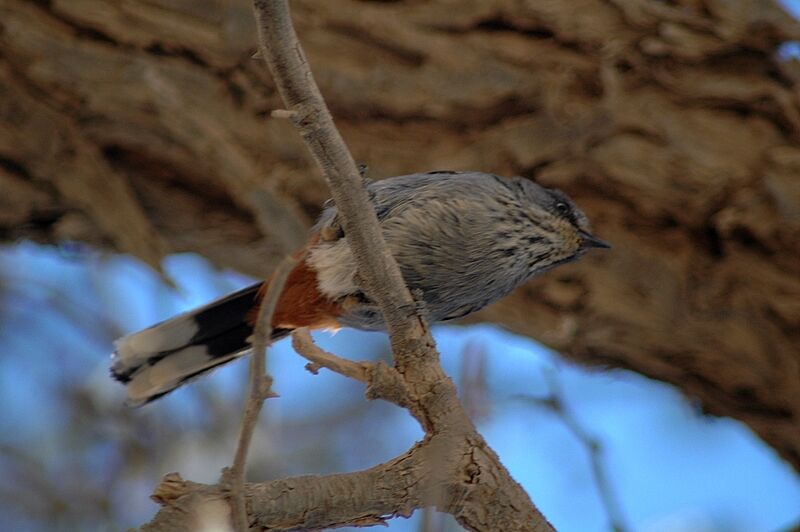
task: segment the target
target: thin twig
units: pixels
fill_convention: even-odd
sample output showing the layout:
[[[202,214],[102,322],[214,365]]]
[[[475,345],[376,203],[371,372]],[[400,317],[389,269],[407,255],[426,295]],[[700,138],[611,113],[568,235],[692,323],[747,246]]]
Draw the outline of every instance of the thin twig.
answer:
[[[553,409],[568,429],[588,450],[594,478],[599,493],[607,512],[611,529],[615,532],[624,532],[626,529],[620,506],[614,494],[603,463],[602,448],[600,442],[585,429],[566,405],[561,384],[554,371],[545,371],[545,377],[548,381],[553,402]]]
[[[418,402],[412,400],[407,386],[401,374],[395,369],[381,362],[354,362],[326,351],[317,346],[314,342],[306,328],[301,328],[294,331],[293,336],[293,347],[298,354],[310,361],[305,368],[315,374],[323,367],[341,375],[346,376],[367,384],[366,397],[370,399],[383,399],[408,409],[415,418],[420,419],[421,415],[419,409]]]
[[[313,373],[317,372],[318,368],[323,367],[327,368],[334,372],[354,379],[364,383],[369,383],[368,373],[366,364],[357,363],[337,356],[322,349],[315,344],[306,328],[301,328],[294,331],[292,337],[292,344],[295,351],[311,362],[305,367]]]
[[[247,531],[249,527],[244,496],[245,471],[247,456],[257,420],[264,402],[271,394],[272,378],[266,374],[266,350],[270,342],[272,317],[289,274],[299,261],[297,257],[286,257],[279,265],[271,277],[266,294],[260,306],[251,341],[252,348],[248,397],[245,406],[238,444],[232,466],[223,473],[223,481],[229,489],[234,508],[233,515],[235,528],[241,532]]]
[[[627,529],[624,524],[623,514],[610,482],[603,463],[603,451],[601,443],[586,430],[566,404],[561,384],[554,370],[544,370],[543,375],[548,384],[548,396],[540,398],[524,395],[519,398],[544,407],[554,413],[561,421],[570,433],[586,448],[590,461],[594,481],[609,519],[609,527],[615,532],[623,532]]]
[[[297,114],[295,111],[282,109],[276,109],[270,112],[270,116],[274,118],[287,119],[291,120],[296,118]]]

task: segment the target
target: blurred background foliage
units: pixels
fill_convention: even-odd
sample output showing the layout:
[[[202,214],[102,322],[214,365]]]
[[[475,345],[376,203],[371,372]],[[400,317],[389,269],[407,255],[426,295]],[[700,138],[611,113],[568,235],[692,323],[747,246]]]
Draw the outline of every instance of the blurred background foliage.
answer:
[[[216,270],[196,254],[173,255],[164,264],[174,288],[135,258],[102,254],[74,245],[50,248],[23,242],[0,252],[0,400],[4,406],[0,425],[0,530],[120,530],[145,523],[158,507],[148,498],[161,475],[178,470],[187,479],[213,483],[233,457],[248,366],[240,361],[147,407],[132,410],[123,405],[124,390],[107,376],[108,355],[114,339],[251,282],[240,274]],[[800,482],[789,466],[739,422],[706,416],[669,386],[626,371],[591,372],[571,364],[532,341],[489,326],[438,327],[434,330],[447,372],[456,379],[461,394],[480,430],[558,530],[577,532],[611,530],[741,532],[786,530],[800,519]],[[284,340],[271,349],[268,362],[280,397],[267,402],[255,437],[249,479],[264,480],[290,475],[351,471],[387,460],[407,449],[422,433],[410,415],[388,403],[364,401],[362,385],[324,371],[315,376],[304,370],[304,363]],[[336,335],[318,334],[318,341],[327,349],[353,359],[388,359],[386,336],[345,330]],[[460,530],[447,516],[419,511],[412,518],[391,520],[392,530]]]

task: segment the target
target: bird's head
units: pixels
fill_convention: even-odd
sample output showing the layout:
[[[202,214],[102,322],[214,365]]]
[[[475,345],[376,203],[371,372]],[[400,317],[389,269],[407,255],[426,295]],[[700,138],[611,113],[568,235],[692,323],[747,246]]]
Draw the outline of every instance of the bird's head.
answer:
[[[575,260],[592,248],[610,248],[609,244],[593,235],[587,217],[572,201],[568,196],[559,190],[546,188],[526,179],[518,178],[515,183],[520,195],[521,217],[522,228],[518,233],[526,253],[531,274],[539,273],[559,264]]]

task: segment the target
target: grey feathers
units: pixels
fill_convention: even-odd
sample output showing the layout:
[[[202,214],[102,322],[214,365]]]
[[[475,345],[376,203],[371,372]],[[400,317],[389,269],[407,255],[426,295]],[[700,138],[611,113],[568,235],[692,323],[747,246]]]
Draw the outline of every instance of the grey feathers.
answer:
[[[387,242],[411,291],[421,296],[430,321],[441,321],[458,318],[476,311],[507,294],[530,277],[562,263],[576,259],[590,247],[609,247],[606,243],[590,234],[587,219],[562,192],[544,188],[524,178],[505,178],[483,173],[436,172],[399,176],[366,185]],[[129,404],[140,405],[155,399],[225,363],[247,353],[253,328],[248,317],[258,300],[262,283],[258,283],[194,310],[119,340],[113,357],[112,376],[127,385]],[[356,265],[344,232],[338,223],[336,207],[327,203],[316,227],[318,234],[312,241],[306,260],[316,272],[318,289],[327,297],[339,303],[344,314],[337,316],[341,325],[370,330],[383,329],[382,314],[357,284]],[[272,340],[287,335],[290,329],[275,329]]]
[[[586,226],[586,218],[563,193],[545,188],[523,178],[506,178],[484,173],[437,172],[396,177],[371,183],[368,188],[388,244],[410,289],[420,290],[431,322],[453,319],[478,310],[507,294],[530,277],[555,265],[578,257],[581,253],[578,231]],[[336,241],[321,243],[312,249],[309,260],[316,270],[321,291],[333,299],[340,299],[360,292],[354,277],[356,267],[345,238]],[[380,313],[367,301],[359,306],[348,306],[348,313],[340,318],[343,325],[365,329],[381,329],[383,325]],[[323,213],[318,224],[319,230],[336,217],[335,207],[330,206]]]

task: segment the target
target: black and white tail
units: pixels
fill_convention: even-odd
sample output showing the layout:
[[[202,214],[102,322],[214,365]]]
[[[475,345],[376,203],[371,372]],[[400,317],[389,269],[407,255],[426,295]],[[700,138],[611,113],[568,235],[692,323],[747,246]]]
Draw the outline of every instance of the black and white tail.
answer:
[[[248,340],[253,331],[251,319],[259,301],[259,289],[263,283],[257,283],[206,305],[115,341],[116,350],[112,357],[111,375],[127,386],[128,404],[135,406],[143,405],[164,395],[191,380],[221,365],[247,354],[250,348]],[[274,330],[273,340],[289,334],[289,330]]]

